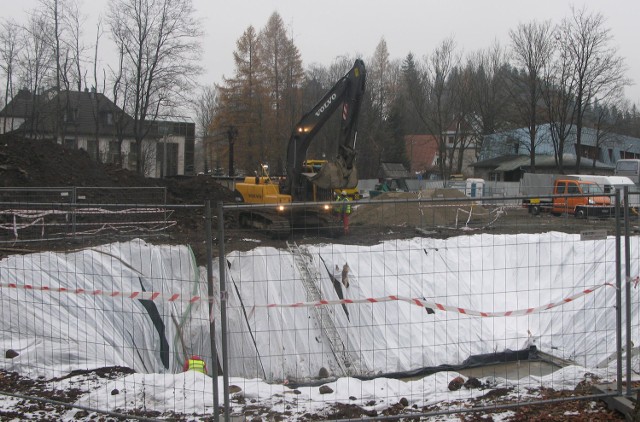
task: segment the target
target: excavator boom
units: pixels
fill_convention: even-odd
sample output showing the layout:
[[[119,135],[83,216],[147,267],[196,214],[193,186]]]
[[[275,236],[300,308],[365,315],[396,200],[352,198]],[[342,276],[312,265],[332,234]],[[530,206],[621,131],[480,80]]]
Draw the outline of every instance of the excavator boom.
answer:
[[[287,153],[287,178],[284,191],[292,196],[295,201],[303,197],[304,185],[307,181],[302,179],[303,167],[307,151],[316,134],[338,109],[341,113],[341,123],[338,152],[336,159],[325,163],[317,174],[308,179],[319,188],[329,189],[344,188],[354,188],[358,182],[357,170],[354,163],[355,155],[355,146],[357,135],[357,121],[365,88],[366,72],[363,60],[357,59],[352,67],[322,98],[308,113],[303,116],[296,126],[288,144]]]

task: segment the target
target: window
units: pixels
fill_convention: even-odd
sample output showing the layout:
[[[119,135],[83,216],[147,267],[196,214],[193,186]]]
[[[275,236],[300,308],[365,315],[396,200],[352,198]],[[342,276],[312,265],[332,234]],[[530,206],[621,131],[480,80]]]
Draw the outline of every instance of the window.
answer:
[[[586,193],[593,194],[603,194],[604,192],[603,188],[596,184],[590,184],[584,183],[580,185],[583,193],[588,194]]]
[[[620,158],[623,159],[636,159],[640,158],[640,154],[624,151],[620,151]]]
[[[581,145],[579,148],[578,145],[575,145],[576,153],[576,155],[579,155],[584,158],[593,159],[598,159],[599,155],[599,149],[595,147],[587,145]]]
[[[114,119],[113,112],[107,112],[105,116],[105,124],[110,126],[114,124]]]
[[[98,144],[97,140],[87,140],[87,151],[89,155],[93,160],[98,161]]]
[[[136,142],[134,141],[130,141],[129,144],[129,152],[127,161],[128,165],[129,170],[134,170],[136,169],[137,161],[137,155]]]
[[[119,155],[119,145],[118,141],[110,141],[109,143],[108,158],[108,162],[111,163],[116,163]]]
[[[76,140],[71,138],[66,138],[64,141],[64,147],[70,149],[76,149]]]
[[[581,193],[579,188],[577,184],[575,183],[569,183],[568,186],[567,193],[570,194],[579,194]]]

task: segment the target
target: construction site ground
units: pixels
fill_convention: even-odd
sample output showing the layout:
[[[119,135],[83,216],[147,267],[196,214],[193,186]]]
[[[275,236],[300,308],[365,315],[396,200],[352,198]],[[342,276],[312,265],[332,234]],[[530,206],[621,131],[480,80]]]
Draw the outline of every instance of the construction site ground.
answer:
[[[294,231],[288,239],[273,239],[269,235],[239,228],[232,212],[225,217],[225,251],[253,249],[258,245],[286,248],[286,240],[302,244],[326,242],[373,245],[385,240],[412,238],[418,236],[442,238],[479,233],[510,234],[556,231],[579,233],[587,229],[606,229],[609,234],[615,234],[615,220],[580,220],[570,216],[555,216],[545,213],[534,217],[516,204],[505,207],[498,203],[469,203],[462,200],[458,203],[443,203],[441,207],[428,209],[413,202],[387,204],[379,201],[385,198],[399,200],[429,197],[434,198],[461,198],[461,193],[448,190],[417,193],[388,193],[366,203],[354,204],[349,236],[332,237],[313,230]],[[233,192],[207,176],[159,179],[144,178],[133,172],[94,162],[85,151],[65,148],[51,141],[22,139],[2,134],[0,138],[0,188],[83,186],[114,187],[167,187],[167,204],[180,205],[192,204],[200,205],[207,201],[233,203]],[[162,242],[191,245],[201,266],[206,262],[206,245],[204,237],[204,213],[202,209],[178,209],[174,212],[177,225],[169,232],[158,239]],[[551,421],[568,420],[566,414],[580,414],[588,402],[578,400],[533,407],[525,406],[515,410],[516,414],[511,420],[528,420],[535,419]],[[0,258],[13,253],[27,253],[42,250],[65,250],[79,246],[66,241],[34,242],[27,245],[5,244],[0,248]],[[15,375],[0,372],[0,377],[5,389],[19,393],[47,397],[51,392],[43,392],[39,382],[23,380]],[[607,409],[600,401],[601,413],[589,413],[589,418],[571,417],[571,420],[624,420],[624,415]],[[494,371],[520,374],[525,369],[520,362],[503,367],[487,368],[476,376]],[[357,409],[346,408],[332,416],[339,417],[359,417],[364,415]],[[565,398],[568,392],[545,392],[547,398]],[[461,415],[461,420],[490,420],[481,415]],[[549,368],[527,366],[528,371],[545,373]],[[108,201],[119,202],[118,193],[114,191]],[[214,239],[213,252],[217,255],[219,239]],[[100,238],[94,242],[108,243],[109,239]],[[246,241],[249,232],[252,241]],[[468,217],[473,206],[472,218]],[[17,413],[14,418],[21,419]]]

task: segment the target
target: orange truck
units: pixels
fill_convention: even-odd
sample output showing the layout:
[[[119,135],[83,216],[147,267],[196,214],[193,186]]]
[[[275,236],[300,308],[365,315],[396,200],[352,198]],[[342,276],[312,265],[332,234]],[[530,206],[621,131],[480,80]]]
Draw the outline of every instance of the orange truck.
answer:
[[[610,197],[605,192],[601,185],[590,180],[586,180],[589,176],[572,175],[530,174],[525,174],[521,182],[521,194],[529,197],[523,200],[523,206],[527,207],[530,213],[536,215],[542,212],[546,211],[555,215],[566,214],[573,215],[578,218],[597,217],[606,218],[614,215],[614,208]]]

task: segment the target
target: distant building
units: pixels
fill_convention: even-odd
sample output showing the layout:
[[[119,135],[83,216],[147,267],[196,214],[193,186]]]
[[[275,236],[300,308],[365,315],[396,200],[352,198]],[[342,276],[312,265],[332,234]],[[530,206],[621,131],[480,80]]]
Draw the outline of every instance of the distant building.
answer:
[[[411,174],[420,174],[424,179],[435,178],[439,175],[439,170],[437,165],[438,161],[438,145],[437,138],[432,135],[419,135],[407,135],[404,137],[407,156],[409,158],[410,170]]]
[[[414,174],[420,174],[424,179],[431,180],[441,179],[440,165],[440,157],[438,153],[439,136],[424,134],[405,135],[405,146],[410,165],[410,171]],[[465,177],[473,177],[473,169],[469,166],[475,162],[475,144],[471,144],[464,152],[462,172]],[[453,132],[445,132],[447,155],[454,146],[454,140],[457,135]],[[456,150],[453,155],[454,160],[457,160],[459,152]],[[455,172],[457,162],[454,162],[452,167]],[[444,168],[449,168],[448,162]]]
[[[115,163],[120,149],[122,167],[131,170],[135,170],[137,160],[133,127],[133,119],[103,94],[92,91],[62,91],[58,93],[52,90],[37,95],[25,90],[21,90],[0,112],[0,134],[13,132],[21,136],[37,139],[51,139],[67,148],[85,149],[94,160],[105,163]],[[149,177],[160,177],[180,175],[192,175],[194,170],[195,123],[188,118],[169,118],[162,120],[148,121],[145,128],[147,132],[141,144],[141,149],[144,174]]]
[[[579,153],[581,157],[580,173],[609,175],[613,173],[616,161],[623,158],[640,158],[640,139],[612,133],[608,133],[599,137],[597,130],[590,128],[583,128],[580,149],[576,144],[576,135],[574,129],[570,134],[564,145],[563,154],[563,169],[565,174],[576,173],[576,158]],[[496,181],[519,181],[523,173],[531,171],[529,134],[525,128],[485,136],[477,162],[472,165],[475,177]],[[554,147],[549,124],[545,124],[538,127],[536,137],[536,154],[535,161],[536,173],[555,173],[559,171],[554,152]]]

